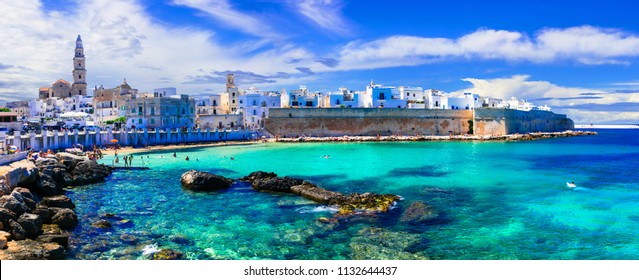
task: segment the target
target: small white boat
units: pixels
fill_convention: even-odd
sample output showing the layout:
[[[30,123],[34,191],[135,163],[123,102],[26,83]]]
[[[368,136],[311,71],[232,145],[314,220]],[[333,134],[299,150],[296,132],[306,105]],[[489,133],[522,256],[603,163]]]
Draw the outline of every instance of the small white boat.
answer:
[[[567,187],[571,188],[575,188],[576,186],[576,184],[575,183],[567,182],[566,185],[567,183]]]

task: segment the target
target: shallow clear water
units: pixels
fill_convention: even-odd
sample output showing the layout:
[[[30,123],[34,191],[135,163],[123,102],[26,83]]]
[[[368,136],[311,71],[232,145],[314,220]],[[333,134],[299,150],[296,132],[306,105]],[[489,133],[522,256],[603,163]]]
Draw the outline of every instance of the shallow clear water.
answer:
[[[140,251],[145,245],[157,243],[159,248],[171,248],[184,253],[188,259],[541,259],[639,259],[639,185],[636,180],[639,158],[639,130],[600,130],[600,135],[521,142],[329,143],[275,143],[176,150],[178,157],[172,158],[173,151],[138,153],[132,164],[149,166],[149,171],[117,171],[104,183],[68,190],[81,221],[72,236],[71,257],[83,259],[144,259]],[[353,217],[330,226],[316,221],[321,217],[333,217],[331,210],[295,195],[254,192],[246,183],[240,183],[223,192],[195,193],[181,189],[179,176],[190,168],[235,178],[260,170],[306,179],[327,189],[342,192],[370,192],[398,194],[404,198],[396,208],[385,214]],[[416,200],[432,205],[439,214],[438,218],[421,224],[406,224],[400,218],[407,207]],[[112,230],[92,228],[91,223],[107,213],[114,214]],[[579,187],[567,189],[566,181],[574,181]]]

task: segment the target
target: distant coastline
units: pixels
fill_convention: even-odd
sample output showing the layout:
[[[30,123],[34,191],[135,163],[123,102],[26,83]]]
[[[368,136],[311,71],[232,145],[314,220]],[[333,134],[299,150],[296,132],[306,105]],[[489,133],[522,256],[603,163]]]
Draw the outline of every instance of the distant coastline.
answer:
[[[617,124],[613,125],[597,124],[575,124],[575,129],[639,129],[639,125],[637,124]]]

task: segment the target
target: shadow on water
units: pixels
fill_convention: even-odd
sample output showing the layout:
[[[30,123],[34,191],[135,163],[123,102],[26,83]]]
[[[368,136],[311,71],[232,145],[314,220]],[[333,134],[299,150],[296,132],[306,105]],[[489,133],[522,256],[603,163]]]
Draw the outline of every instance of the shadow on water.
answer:
[[[425,165],[420,167],[400,168],[396,168],[392,169],[388,172],[388,176],[399,177],[443,177],[451,173],[437,169],[440,169],[435,166],[431,165]]]

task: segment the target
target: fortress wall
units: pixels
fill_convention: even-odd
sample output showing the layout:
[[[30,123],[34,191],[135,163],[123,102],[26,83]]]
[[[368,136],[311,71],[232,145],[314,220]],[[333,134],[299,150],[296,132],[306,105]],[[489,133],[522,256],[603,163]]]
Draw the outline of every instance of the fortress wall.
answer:
[[[521,133],[540,132],[556,132],[574,129],[574,124],[572,120],[561,114],[557,114],[547,111],[522,111],[509,109],[480,108],[475,110],[475,134],[480,135],[497,135]]]
[[[385,135],[436,135],[463,134],[468,133],[473,115],[472,110],[430,110],[387,108],[319,108],[307,109],[275,108],[269,110],[269,117],[265,119],[265,129],[274,135],[287,136],[307,135],[318,136],[333,136],[356,135],[366,136]]]
[[[365,136],[386,135],[437,135],[464,134],[470,132],[470,125],[469,121],[473,120],[473,130],[475,135],[498,135],[535,132],[550,132],[570,130],[574,128],[574,123],[564,115],[554,113],[546,111],[522,111],[507,109],[481,108],[474,110],[407,109],[393,108],[308,108],[301,109],[291,108],[272,108],[269,112],[269,117],[265,119],[265,129],[274,135],[287,136],[305,135],[310,136],[331,136],[358,135]]]

